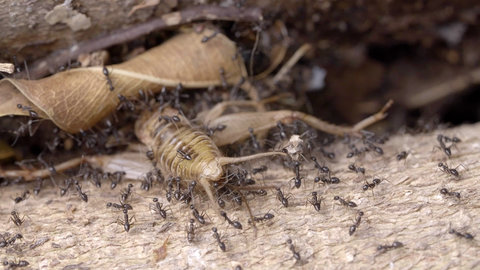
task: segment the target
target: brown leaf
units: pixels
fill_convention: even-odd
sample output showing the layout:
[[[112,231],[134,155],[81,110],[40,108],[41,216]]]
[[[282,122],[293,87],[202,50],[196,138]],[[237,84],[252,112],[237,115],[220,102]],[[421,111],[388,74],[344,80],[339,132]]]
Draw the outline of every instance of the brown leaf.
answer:
[[[135,97],[140,89],[148,89],[155,93],[164,86],[173,87],[180,83],[186,88],[202,88],[214,85],[221,85],[220,67],[225,70],[225,77],[228,83],[233,84],[237,83],[242,77],[246,77],[246,71],[242,58],[238,56],[235,44],[222,34],[218,34],[207,42],[201,42],[203,37],[212,35],[213,31],[208,29],[200,33],[191,32],[178,35],[158,46],[126,62],[108,67],[111,79],[115,88],[114,91],[110,91],[101,67],[78,68],[56,74],[52,76],[38,80],[26,80],[6,79],[0,80],[0,116],[11,114],[27,116],[28,112],[17,109],[17,104],[31,106],[41,117],[50,119],[62,129],[71,132],[76,132],[90,128],[116,108],[119,101],[117,95],[121,94],[127,97]]]

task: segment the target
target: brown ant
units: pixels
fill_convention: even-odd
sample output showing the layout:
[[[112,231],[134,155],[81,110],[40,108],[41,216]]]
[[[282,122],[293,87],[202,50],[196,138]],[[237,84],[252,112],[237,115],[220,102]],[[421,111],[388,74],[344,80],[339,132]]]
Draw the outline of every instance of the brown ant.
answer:
[[[400,152],[398,155],[397,153],[396,159],[399,161],[403,159],[407,159],[406,158],[408,155],[409,154],[405,151]]]
[[[221,250],[224,252],[226,251],[226,247],[224,243],[224,242],[221,241],[221,238],[218,232],[216,227],[213,227],[212,229],[213,235],[217,242]]]
[[[193,242],[195,237],[195,230],[194,219],[190,219],[190,221],[187,227],[187,238],[188,242]]]
[[[286,243],[289,245],[289,248],[293,254],[293,256],[298,262],[301,258],[300,254],[296,251],[291,239],[287,239]]]
[[[469,240],[473,240],[474,238],[475,237],[471,234],[467,232],[468,233],[461,233],[453,229],[450,229],[449,232],[449,234],[455,234],[456,236],[464,238]]]
[[[460,198],[460,193],[458,192],[452,192],[446,189],[447,188],[442,188],[440,191],[441,194],[448,196],[457,197],[459,200]]]
[[[381,245],[377,246],[377,251],[381,252],[379,253],[381,254],[386,252],[390,250],[400,248],[404,246],[404,244],[398,241],[395,241],[391,244],[393,245]]]
[[[17,108],[22,110],[24,111],[28,111],[30,117],[33,118],[38,118],[38,113],[37,113],[33,110],[32,109],[30,106],[26,106],[21,104],[17,104]]]
[[[347,201],[342,198],[338,196],[334,196],[334,200],[338,200],[341,204],[347,207],[351,207],[352,208],[357,207],[357,204],[351,201]]]
[[[14,201],[16,204],[21,202],[27,199],[27,197],[30,193],[27,189],[23,194],[15,198]]]
[[[353,235],[356,230],[360,224],[362,216],[364,215],[363,211],[359,211],[356,218],[355,223],[351,226],[350,226],[349,230],[349,234],[350,236]]]
[[[311,204],[312,204],[317,212],[321,210],[321,201],[322,199],[317,197],[317,192],[313,191],[311,195],[312,195],[312,198],[309,200],[307,201]]]
[[[280,188],[276,188],[277,194],[277,196],[276,196],[278,200],[282,203],[284,207],[288,207],[288,198],[290,197],[285,197],[283,193]]]
[[[354,172],[359,173],[365,174],[365,168],[361,167],[357,167],[353,164],[350,164],[348,167],[348,169]]]
[[[107,81],[108,87],[109,85],[109,90],[112,91],[114,90],[113,84],[109,76],[109,72],[108,70],[104,65],[103,69],[103,73],[105,76]]]
[[[240,222],[236,221],[232,221],[227,215],[226,212],[222,211],[221,210],[220,214],[223,218],[224,217],[227,222],[235,228],[237,229],[241,229],[243,228]]]
[[[128,213],[128,209],[126,208],[123,209],[124,217],[124,221],[120,220],[118,222],[122,225],[123,225],[126,232],[129,232],[131,226],[135,224],[131,223],[131,220],[135,218],[134,217],[130,217],[129,219]]]
[[[158,201],[158,198],[153,198],[153,202],[155,203],[153,209],[154,212],[158,214],[163,218],[166,219],[167,215],[167,213],[165,209],[161,209],[163,208],[163,204]]]
[[[82,189],[77,180],[75,180],[75,183],[74,183],[76,187],[77,191],[78,192],[80,197],[84,202],[88,202],[88,198],[87,194],[82,191]]]
[[[10,221],[11,219],[13,223],[17,226],[21,226],[23,223],[25,219],[25,218],[20,219],[19,215],[18,214],[14,209],[11,213]]]
[[[449,168],[448,165],[445,164],[441,162],[439,164],[438,162],[438,167],[440,167],[440,169],[444,172],[448,174],[450,174],[456,177],[458,177],[460,176],[458,171],[455,169],[457,168],[453,169]],[[458,166],[457,167],[458,169]]]

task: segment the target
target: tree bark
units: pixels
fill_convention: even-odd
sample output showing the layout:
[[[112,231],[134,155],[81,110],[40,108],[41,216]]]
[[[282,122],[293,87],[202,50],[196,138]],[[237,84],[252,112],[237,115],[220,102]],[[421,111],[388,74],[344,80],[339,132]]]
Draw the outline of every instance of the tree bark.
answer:
[[[307,269],[404,269],[443,269],[447,268],[470,269],[479,267],[480,250],[476,239],[470,240],[448,233],[450,229],[478,236],[480,219],[478,185],[480,149],[480,123],[418,135],[394,135],[383,147],[385,154],[381,156],[369,154],[354,161],[345,158],[347,149],[341,142],[333,146],[337,156],[335,163],[327,163],[334,175],[341,179],[340,184],[324,186],[312,183],[317,171],[307,162],[301,172],[305,178],[300,189],[290,189],[293,173],[270,160],[263,161],[269,166],[269,171],[257,176],[257,182],[267,185],[282,184],[284,192],[291,195],[288,208],[284,208],[276,198],[274,190],[268,190],[268,196],[258,196],[248,201],[254,215],[264,215],[267,211],[276,216],[271,220],[257,225],[257,231],[247,222],[249,217],[247,209],[227,202],[226,211],[229,217],[242,223],[243,230],[236,229],[226,223],[217,213],[204,194],[196,194],[195,207],[207,213],[207,224],[202,226],[196,222],[195,239],[191,244],[187,240],[186,226],[192,216],[189,207],[181,203],[169,204],[165,198],[165,189],[157,185],[147,192],[140,189],[137,180],[130,203],[134,208],[128,213],[135,218],[128,234],[116,221],[123,218],[123,212],[106,208],[106,202],[119,202],[121,189],[127,186],[127,180],[113,191],[105,181],[100,189],[89,182],[81,182],[82,188],[88,195],[88,203],[83,202],[73,190],[63,197],[59,196],[59,189],[47,184],[37,196],[32,195],[25,201],[16,204],[11,200],[27,189],[31,191],[35,184],[13,184],[0,188],[0,216],[3,223],[1,234],[22,233],[24,238],[5,248],[0,248],[0,258],[11,260],[26,259],[32,268],[49,269],[114,269],[162,268],[169,269],[232,269],[239,264],[245,269],[283,269],[296,266]],[[437,145],[436,134],[461,137],[462,142],[452,149],[452,158],[446,159],[442,151],[433,148]],[[167,221],[152,214],[148,206],[156,196],[169,209]],[[317,191],[323,199],[320,212],[306,202],[311,196],[311,191]],[[449,176],[438,168],[439,161],[459,170],[460,177]],[[226,246],[226,253],[220,250],[210,230],[216,226]],[[13,209],[26,219],[18,229],[8,218]],[[405,246],[383,253],[376,250],[378,245],[390,245],[398,240]],[[354,222],[358,210],[365,212],[354,235],[349,236],[349,228]],[[358,208],[347,208],[332,199],[336,195],[356,203]],[[384,180],[372,190],[362,191],[365,180],[371,183],[374,176]],[[352,162],[367,169],[365,176],[353,173],[346,168]],[[302,258],[297,263],[286,242],[290,238]],[[461,193],[460,199],[440,194],[442,188]],[[396,154],[406,150],[409,154],[406,160],[397,161]],[[157,253],[166,240],[166,256]],[[262,164],[258,163],[248,165],[257,167]]]

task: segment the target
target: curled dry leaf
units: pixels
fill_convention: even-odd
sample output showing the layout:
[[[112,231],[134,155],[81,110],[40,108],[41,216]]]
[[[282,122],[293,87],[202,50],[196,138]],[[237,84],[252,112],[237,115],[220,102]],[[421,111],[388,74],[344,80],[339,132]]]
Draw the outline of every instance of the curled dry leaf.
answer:
[[[115,89],[110,92],[102,67],[78,68],[59,73],[49,77],[38,80],[26,80],[6,79],[0,80],[0,116],[11,114],[25,116],[28,112],[17,109],[17,103],[29,106],[38,113],[40,117],[49,119],[62,129],[71,132],[76,132],[90,128],[116,108],[119,101],[118,94],[131,98],[135,97],[140,89],[147,89],[157,93],[163,86],[174,87],[180,83],[186,88],[202,88],[214,85],[222,85],[220,69],[225,70],[225,78],[228,83],[235,84],[239,82],[242,77],[246,77],[246,70],[242,58],[238,56],[235,44],[224,35],[218,34],[207,42],[201,42],[203,37],[212,35],[213,31],[207,29],[200,33],[191,32],[178,35],[158,46],[130,60],[120,64],[108,66],[109,75]],[[244,84],[244,88],[250,84]]]

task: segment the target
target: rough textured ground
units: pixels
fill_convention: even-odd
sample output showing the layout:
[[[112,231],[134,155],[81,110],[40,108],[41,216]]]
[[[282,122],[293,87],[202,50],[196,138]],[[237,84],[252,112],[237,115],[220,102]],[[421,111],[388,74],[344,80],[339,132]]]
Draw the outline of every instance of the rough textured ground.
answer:
[[[270,170],[262,175],[266,184],[283,183],[285,192],[291,195],[289,208],[284,208],[275,197],[275,191],[269,190],[267,196],[250,200],[250,206],[256,216],[268,212],[276,215],[273,220],[257,225],[257,232],[247,223],[248,215],[245,207],[239,208],[230,203],[225,207],[229,216],[240,221],[245,229],[238,230],[224,222],[202,195],[196,198],[197,209],[207,209],[207,224],[196,228],[195,242],[188,244],[185,229],[191,216],[189,209],[182,203],[171,204],[167,221],[153,216],[149,209],[153,197],[159,197],[161,202],[167,204],[164,190],[157,185],[148,192],[141,190],[136,181],[132,201],[135,223],[128,234],[116,220],[123,217],[122,212],[105,208],[106,202],[118,202],[120,190],[126,187],[127,181],[112,191],[106,183],[99,189],[87,182],[81,183],[89,198],[88,203],[83,202],[75,192],[71,191],[63,197],[58,196],[58,188],[44,187],[38,196],[33,195],[24,202],[15,205],[12,199],[27,188],[31,190],[33,186],[18,184],[0,188],[0,233],[22,233],[25,238],[6,248],[0,248],[0,260],[14,260],[23,259],[29,261],[31,269],[142,269],[155,268],[178,269],[232,269],[239,264],[245,269],[264,269],[268,266],[274,269],[298,268],[303,269],[474,269],[480,267],[480,250],[477,239],[467,240],[448,233],[450,228],[478,236],[480,219],[478,183],[480,148],[480,123],[422,135],[395,135],[384,146],[385,156],[369,155],[356,159],[356,165],[363,165],[367,170],[365,178],[350,171],[346,167],[353,161],[345,159],[346,149],[344,145],[335,146],[337,157],[335,163],[328,165],[341,180],[341,184],[325,186],[312,183],[316,173],[308,163],[302,172],[307,179],[300,189],[291,189],[288,184],[294,173],[286,172],[277,165],[269,163]],[[447,160],[441,151],[433,149],[438,133],[459,136],[463,141],[453,151],[452,159]],[[343,207],[332,199],[336,195],[353,200],[365,214],[354,236],[349,236],[348,229],[353,224],[357,211]],[[455,167],[462,164],[458,169],[461,175],[460,179],[444,174],[436,165],[441,161]],[[319,213],[306,201],[315,189],[324,199]],[[404,243],[404,247],[381,254],[376,250],[379,244],[391,244],[395,240]],[[227,247],[226,253],[220,250],[210,232],[213,226],[217,227]],[[370,182],[374,176],[386,179],[373,191],[363,191],[364,178]],[[24,224],[18,228],[9,220],[10,212],[14,209],[26,218]],[[444,187],[461,193],[461,199],[445,197],[438,191]],[[301,260],[296,262],[285,241],[290,238],[301,256]],[[162,259],[155,254],[167,238],[166,257]],[[409,151],[407,161],[397,161],[395,157],[400,150]]]

